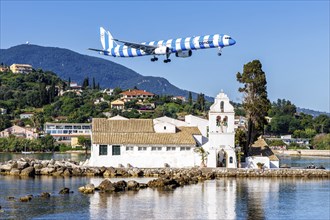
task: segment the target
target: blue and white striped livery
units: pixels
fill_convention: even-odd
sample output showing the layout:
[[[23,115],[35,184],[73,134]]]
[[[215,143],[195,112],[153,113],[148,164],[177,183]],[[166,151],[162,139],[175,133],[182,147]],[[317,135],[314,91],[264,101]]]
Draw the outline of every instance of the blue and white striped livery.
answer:
[[[98,49],[89,48],[89,50],[97,51],[101,54],[116,57],[132,57],[148,55],[153,55],[152,61],[156,61],[159,59],[155,56],[162,55],[166,55],[165,63],[172,61],[169,58],[170,54],[173,53],[178,57],[182,57],[183,58],[192,56],[192,50],[204,49],[211,48],[218,48],[218,55],[221,55],[222,48],[233,45],[237,42],[228,35],[223,34],[219,34],[181,38],[165,40],[147,42],[139,43],[128,42],[122,40],[114,39],[109,31],[107,31],[102,27],[100,27],[100,33],[101,43],[103,48],[102,50]],[[122,42],[122,45],[118,44]]]

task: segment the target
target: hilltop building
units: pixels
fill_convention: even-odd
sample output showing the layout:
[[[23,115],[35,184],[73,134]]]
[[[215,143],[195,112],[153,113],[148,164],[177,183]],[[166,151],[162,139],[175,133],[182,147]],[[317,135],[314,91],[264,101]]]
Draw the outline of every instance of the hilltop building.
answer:
[[[23,74],[27,74],[32,72],[32,66],[28,64],[13,64],[10,66],[10,70],[14,73]]]
[[[125,107],[125,103],[122,101],[117,99],[117,100],[111,102],[110,104],[111,108],[116,108],[114,109],[123,110]]]
[[[34,139],[38,138],[38,133],[37,133],[35,128],[19,127],[21,126],[14,125],[14,126],[7,128],[0,132],[0,138],[6,138],[10,136],[11,135],[15,135],[13,136],[23,138],[30,139]]]
[[[149,98],[153,98],[155,95],[152,93],[148,92],[144,90],[140,90],[134,89],[135,90],[130,90],[120,93],[122,102],[123,101],[126,102],[134,100],[139,100],[140,102],[145,101]]]
[[[8,72],[9,71],[9,67],[7,66],[0,65],[0,72]]]

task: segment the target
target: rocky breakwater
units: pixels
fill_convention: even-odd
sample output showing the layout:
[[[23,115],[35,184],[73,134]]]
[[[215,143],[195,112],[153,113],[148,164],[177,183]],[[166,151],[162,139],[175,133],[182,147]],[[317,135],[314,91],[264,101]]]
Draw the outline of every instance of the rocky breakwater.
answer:
[[[330,178],[330,170],[312,169],[237,169],[215,168],[145,168],[140,168],[130,167],[126,168],[102,167],[91,167],[83,166],[83,163],[78,163],[70,160],[66,161],[44,160],[22,158],[18,160],[11,160],[6,162],[0,163],[0,174],[4,175],[23,176],[28,176],[32,177],[36,175],[61,176],[65,177],[76,176],[98,176],[107,178],[120,177],[142,177],[167,178],[169,177],[174,178],[180,183],[186,183],[191,184],[200,181],[226,177],[311,177],[309,178],[316,177]]]
[[[140,183],[134,180],[125,181],[123,180],[116,182],[112,182],[108,179],[104,179],[99,185],[100,186],[95,187],[94,184],[87,184],[83,186],[78,189],[81,193],[87,194],[91,194],[98,190],[101,193],[111,193],[131,191],[137,191],[141,189],[150,188],[161,190],[173,190],[178,187],[182,187],[186,185],[192,184],[196,184],[200,181],[197,177],[189,178],[187,176],[178,175],[174,176],[165,176],[152,180],[147,183]]]

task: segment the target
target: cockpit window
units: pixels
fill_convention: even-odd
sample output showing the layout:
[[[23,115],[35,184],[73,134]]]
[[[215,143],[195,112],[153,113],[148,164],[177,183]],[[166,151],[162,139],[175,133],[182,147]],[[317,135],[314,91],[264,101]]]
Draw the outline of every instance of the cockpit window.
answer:
[[[231,37],[225,37],[225,39],[231,39]]]

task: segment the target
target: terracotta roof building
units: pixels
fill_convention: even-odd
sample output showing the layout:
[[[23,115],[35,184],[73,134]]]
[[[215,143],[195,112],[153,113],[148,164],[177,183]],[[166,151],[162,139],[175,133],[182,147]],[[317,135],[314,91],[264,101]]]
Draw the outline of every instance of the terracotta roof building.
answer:
[[[113,120],[101,118],[94,118],[92,124],[92,143],[91,156],[89,165],[94,166],[117,166],[120,164],[129,164],[140,167],[163,167],[165,163],[174,167],[195,166],[195,158],[194,148],[199,144],[196,140],[197,136],[201,136],[200,130],[196,127],[180,127],[167,123],[162,124],[160,128],[152,119],[137,119]]]
[[[144,101],[145,100],[148,98],[153,98],[155,95],[152,93],[148,92],[144,90],[139,90],[133,89],[135,90],[130,90],[120,93],[121,97],[121,99],[125,102],[126,102],[137,99]]]

